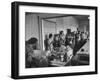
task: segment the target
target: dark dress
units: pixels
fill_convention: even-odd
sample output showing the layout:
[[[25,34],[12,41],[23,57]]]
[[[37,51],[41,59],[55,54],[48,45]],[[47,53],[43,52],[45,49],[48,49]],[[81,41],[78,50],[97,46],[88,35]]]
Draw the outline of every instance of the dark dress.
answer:
[[[44,44],[46,52],[49,48],[48,39],[46,39],[45,41],[44,39]]]

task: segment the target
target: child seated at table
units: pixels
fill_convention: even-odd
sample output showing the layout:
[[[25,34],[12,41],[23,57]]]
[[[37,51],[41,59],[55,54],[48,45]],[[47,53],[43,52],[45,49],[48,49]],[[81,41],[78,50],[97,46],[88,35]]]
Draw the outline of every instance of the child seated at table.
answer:
[[[59,39],[59,35],[57,34],[55,34],[54,37],[53,46],[54,50],[58,51],[57,50],[59,51],[60,43]]]

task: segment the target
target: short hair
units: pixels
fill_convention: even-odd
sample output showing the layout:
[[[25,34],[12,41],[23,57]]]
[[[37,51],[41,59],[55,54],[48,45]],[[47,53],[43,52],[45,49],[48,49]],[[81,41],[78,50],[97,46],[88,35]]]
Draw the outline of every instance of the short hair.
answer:
[[[63,32],[64,31],[60,31],[59,34],[62,34]]]
[[[51,32],[49,35],[49,39],[50,38],[53,36]]]
[[[39,39],[32,37],[34,38],[31,38],[27,41],[25,42],[28,44],[34,44],[39,41],[37,40]]]
[[[54,37],[60,36],[59,35],[59,34],[55,34]]]

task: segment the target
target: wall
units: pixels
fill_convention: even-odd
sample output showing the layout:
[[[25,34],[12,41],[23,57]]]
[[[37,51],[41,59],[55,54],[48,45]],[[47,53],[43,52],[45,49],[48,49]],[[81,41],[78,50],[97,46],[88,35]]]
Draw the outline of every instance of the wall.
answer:
[[[79,29],[82,33],[83,32],[89,31],[89,21],[87,20],[80,20],[79,23]]]
[[[66,35],[66,29],[71,29],[72,31],[76,31],[79,26],[78,23],[77,19],[71,16],[68,17],[66,17],[56,18],[56,22],[57,26],[56,24],[57,32],[58,34],[59,32],[59,31],[63,30]]]
[[[39,39],[39,33],[38,29],[39,31],[38,27],[39,29],[38,24],[38,18],[36,14],[27,14],[25,17],[25,39],[26,41],[30,39],[31,37],[35,37],[35,38]]]
[[[53,33],[59,33],[59,31],[63,30],[66,35],[66,30],[69,29],[71,29],[71,32],[76,31],[77,31],[77,27],[79,30],[79,31],[84,32],[89,31],[89,20],[88,19],[84,19],[84,16],[82,19],[82,16],[78,16],[79,18],[79,19],[75,17],[71,16],[69,16],[65,17],[53,18],[47,19],[49,21],[55,22],[54,25],[56,22],[56,27],[51,25],[53,24],[51,22],[49,23],[45,22],[47,23],[43,23],[44,28],[44,32]],[[56,32],[55,30],[56,28]],[[49,31],[48,32],[48,30],[49,30]]]
[[[59,31],[63,30],[64,32],[65,33],[66,33],[66,29],[71,29],[72,33],[73,31],[77,31],[77,27],[81,32],[84,32],[89,31],[89,20],[87,18],[86,20],[82,19],[81,20],[71,16],[67,17],[59,18],[55,19],[58,21],[56,21],[57,25],[57,33],[59,33]]]
[[[66,29],[71,29],[71,32],[76,31],[77,31],[77,27],[79,30],[79,31],[84,32],[89,31],[89,19],[84,19],[84,16],[82,19],[82,16],[78,16],[79,18],[79,19],[75,17],[71,16],[66,16],[68,17],[63,17],[48,19],[48,20],[57,22],[56,23],[57,34],[58,32],[59,34],[59,31],[63,30],[66,35]]]
[[[14,1],[16,0],[14,0],[1,0],[0,5],[0,81],[14,81],[14,80],[10,78],[11,66],[11,2]],[[98,74],[96,75],[89,75],[73,76],[57,77],[53,78],[55,77],[49,78],[45,78],[31,79],[27,79],[24,81],[100,81],[100,50],[98,50]],[[49,3],[64,4],[79,5],[95,6],[98,6],[98,22],[100,21],[100,0],[22,0],[21,1],[32,2],[36,2]],[[98,31],[98,35],[100,35],[100,23],[98,23]],[[100,42],[98,42],[98,48],[100,48]],[[100,41],[100,36],[98,36],[98,41]],[[23,81],[25,80],[21,80],[19,81]],[[20,1],[21,0],[18,0],[16,1]]]
[[[50,33],[55,34],[56,30],[56,23],[54,23],[43,20],[43,21],[42,25],[43,23],[44,34],[48,34],[49,36]]]
[[[67,29],[71,29],[72,32],[77,30],[78,26],[79,27],[77,19],[71,16],[67,17],[65,17],[64,20],[64,29],[66,30]]]

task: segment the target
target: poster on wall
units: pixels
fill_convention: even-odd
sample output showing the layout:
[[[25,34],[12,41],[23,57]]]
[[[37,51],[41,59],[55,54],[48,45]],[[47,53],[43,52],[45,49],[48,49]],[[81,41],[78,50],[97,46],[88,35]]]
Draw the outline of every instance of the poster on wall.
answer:
[[[45,3],[41,3],[21,2],[12,2],[12,55],[11,53],[12,59],[12,66],[11,77],[15,79],[34,78],[38,78],[45,77],[66,76],[90,74],[97,74],[97,7],[95,6],[90,6],[70,5],[53,4]]]

